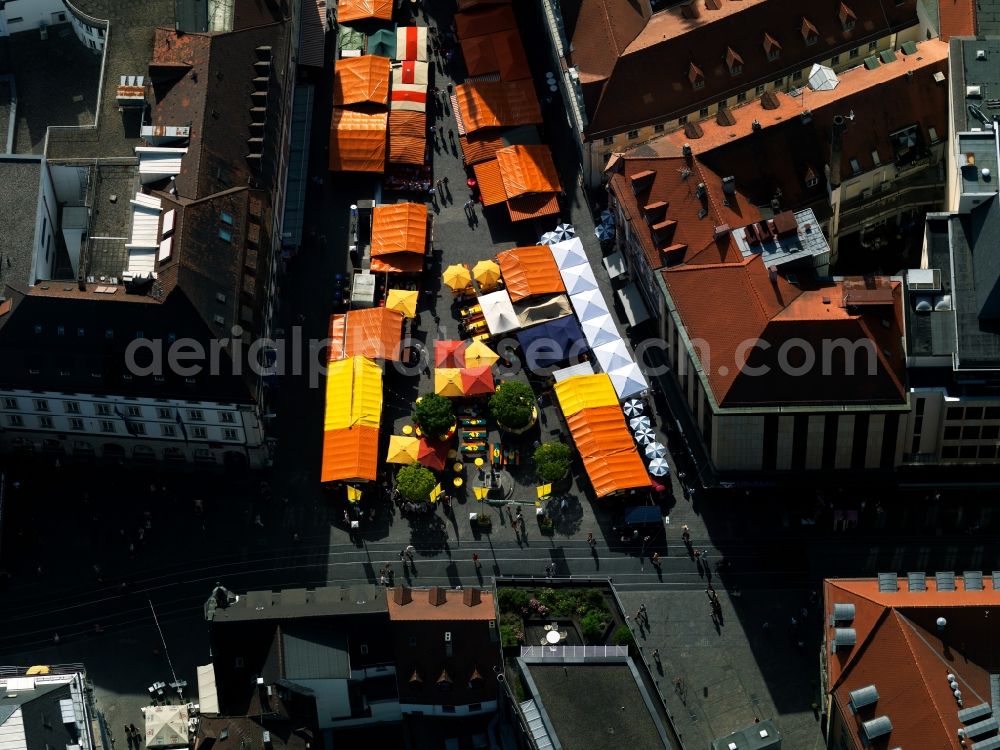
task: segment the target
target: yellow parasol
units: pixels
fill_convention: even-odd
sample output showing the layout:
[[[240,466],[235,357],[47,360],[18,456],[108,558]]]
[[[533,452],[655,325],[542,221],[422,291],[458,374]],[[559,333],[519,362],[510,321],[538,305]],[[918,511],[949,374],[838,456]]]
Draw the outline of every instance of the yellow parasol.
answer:
[[[417,291],[390,289],[387,294],[386,303],[386,308],[398,311],[408,318],[412,318],[416,316],[416,310],[419,294]]]
[[[435,503],[439,497],[443,494],[443,490],[439,482],[431,491],[429,498],[431,503]]]
[[[552,489],[552,483],[537,486],[536,490],[538,498],[541,499],[545,498],[551,495]]]
[[[491,290],[495,287],[501,276],[500,267],[495,261],[489,260],[481,260],[473,268],[473,275],[477,282],[485,289]]]
[[[455,264],[445,268],[442,278],[444,284],[455,291],[459,291],[468,287],[471,283],[471,276],[469,270],[465,265],[459,264]]]
[[[420,440],[411,436],[391,435],[385,463],[400,464],[410,464],[417,463]]]
[[[486,498],[489,490],[486,487],[474,486],[473,489],[476,500],[482,501]]]
[[[354,503],[359,501],[361,497],[362,493],[360,489],[349,485],[347,487],[347,497],[348,501]]]
[[[491,366],[495,364],[499,359],[498,354],[482,341],[474,340],[466,347],[464,355],[466,367]]]
[[[457,368],[437,368],[435,371],[435,393],[442,396],[449,397],[460,397],[464,395],[462,383],[461,370]]]

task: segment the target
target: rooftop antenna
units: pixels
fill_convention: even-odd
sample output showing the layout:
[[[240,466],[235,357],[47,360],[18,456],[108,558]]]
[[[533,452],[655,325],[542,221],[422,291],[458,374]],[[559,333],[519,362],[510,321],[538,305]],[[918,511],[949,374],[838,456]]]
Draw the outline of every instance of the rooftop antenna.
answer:
[[[148,601],[158,632],[160,636],[164,651],[173,680],[172,684],[176,689],[180,698],[183,700],[183,688],[179,682],[171,661],[165,639],[153,604],[150,597]]]

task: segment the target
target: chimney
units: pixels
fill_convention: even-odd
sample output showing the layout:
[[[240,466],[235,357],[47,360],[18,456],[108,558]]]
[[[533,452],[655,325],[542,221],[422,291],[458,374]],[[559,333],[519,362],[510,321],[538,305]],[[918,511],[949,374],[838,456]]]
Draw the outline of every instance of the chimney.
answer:
[[[772,265],[768,267],[769,279],[772,285],[777,287],[777,273],[776,266]]]
[[[447,599],[445,589],[436,586],[430,588],[428,591],[428,602],[433,606],[440,606],[446,603]]]
[[[652,225],[662,221],[665,218],[668,205],[665,201],[658,201],[646,205],[641,209],[648,225]]]
[[[757,232],[757,225],[754,223],[747,225],[744,229],[744,238],[747,243],[752,246],[759,244],[761,240]]]
[[[646,170],[633,174],[630,178],[632,186],[633,192],[637,194],[651,186],[656,174],[656,172],[652,170]]]
[[[475,607],[481,603],[481,592],[479,589],[470,587],[463,590],[463,604],[468,607]]]
[[[730,232],[730,228],[728,224],[723,224],[714,227],[714,239],[718,239],[729,234]]]
[[[762,128],[761,124],[758,119],[754,119],[751,124],[752,132],[759,132]]]
[[[651,229],[653,243],[655,247],[664,247],[670,244],[672,241],[677,222],[673,220],[668,219],[652,226]]]
[[[830,187],[835,188],[840,185],[842,148],[843,135],[846,129],[846,119],[841,115],[836,115],[833,119],[831,136],[830,181]]]
[[[412,601],[412,594],[410,588],[403,586],[398,586],[393,589],[393,599],[394,603],[400,606],[404,606]]]
[[[682,146],[682,152],[683,156],[688,157],[692,157],[692,149],[689,143],[684,143]]]
[[[675,243],[666,247],[661,250],[667,265],[674,265],[683,261],[688,247],[685,243]]]
[[[728,176],[723,178],[722,182],[722,186],[724,194],[729,195],[733,195],[736,193],[735,176]]]
[[[773,219],[776,235],[780,237],[795,235],[798,231],[797,221],[793,212],[788,209],[775,215]]]

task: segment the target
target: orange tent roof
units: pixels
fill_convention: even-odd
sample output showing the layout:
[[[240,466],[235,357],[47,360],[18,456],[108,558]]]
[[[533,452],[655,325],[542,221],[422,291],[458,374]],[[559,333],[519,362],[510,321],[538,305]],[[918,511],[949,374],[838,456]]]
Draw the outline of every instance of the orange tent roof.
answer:
[[[468,12],[458,12],[454,17],[457,36],[460,40],[502,30],[516,29],[516,21],[510,4],[487,7]]]
[[[333,101],[334,106],[339,106],[363,103],[387,104],[388,100],[390,69],[390,59],[374,55],[363,55],[355,58],[342,58],[336,61],[334,70]]]
[[[497,257],[507,290],[513,302],[532,296],[542,294],[553,294],[565,291],[558,268],[548,246],[531,246],[515,248],[499,253]]]
[[[583,458],[634,448],[633,438],[627,428],[620,405],[587,407],[567,417],[566,420],[578,451]]]
[[[507,204],[508,211],[511,221],[515,222],[552,215],[559,214],[560,210],[557,194],[553,193],[537,194],[525,195],[510,199]]]
[[[512,81],[489,81],[481,80],[469,81],[456,87],[456,96],[463,127],[468,134],[483,128],[494,127],[511,127],[521,125],[542,123],[542,113],[535,94],[533,83],[530,79]]]
[[[426,142],[423,138],[393,134],[390,129],[388,159],[389,163],[394,164],[424,165],[425,161]]]
[[[525,194],[544,193],[557,193],[561,190],[557,171],[549,147],[545,145],[514,145],[497,150],[497,159],[506,194],[511,199]]]
[[[335,107],[332,114],[330,134],[329,157],[329,170],[336,171],[378,172],[384,171],[386,148],[387,113],[363,113]]]
[[[501,177],[499,164],[495,159],[475,164],[473,168],[477,182],[483,206],[490,206],[505,202],[507,198]]]
[[[414,253],[423,256],[426,249],[427,225],[428,214],[426,205],[413,203],[400,203],[375,206],[373,210],[371,253],[373,257],[402,252]]]
[[[407,252],[396,252],[372,258],[370,267],[372,272],[381,273],[420,273],[423,269],[423,257]]]
[[[465,368],[461,370],[461,377],[463,385],[463,391],[466,396],[472,396],[489,394],[495,392],[495,383],[490,365],[481,366]]]
[[[359,480],[366,481],[374,481],[377,475],[378,459],[379,429],[360,425],[349,428],[324,431],[321,477],[322,482]]]
[[[602,497],[625,490],[649,487],[651,483],[648,474],[641,458],[634,447],[629,450],[582,460],[597,496]]]
[[[337,4],[337,19],[339,23],[369,19],[382,19],[388,21],[392,21],[393,0],[340,0]]]
[[[529,78],[531,74],[519,32],[514,28],[477,36],[465,38],[461,41],[463,56],[470,76],[478,76],[498,72],[502,81],[508,81]]]
[[[394,110],[389,113],[388,126],[390,137],[397,135],[414,137],[425,139],[427,134],[426,113],[406,110]]]
[[[328,353],[329,362],[360,355],[373,359],[383,359],[399,361],[401,345],[403,316],[400,312],[382,307],[352,310],[345,313],[331,316],[329,334],[330,343]]]
[[[472,135],[459,135],[459,142],[463,155],[465,165],[473,165],[480,162],[495,159],[496,151],[505,146],[503,140],[498,131],[481,131]]]

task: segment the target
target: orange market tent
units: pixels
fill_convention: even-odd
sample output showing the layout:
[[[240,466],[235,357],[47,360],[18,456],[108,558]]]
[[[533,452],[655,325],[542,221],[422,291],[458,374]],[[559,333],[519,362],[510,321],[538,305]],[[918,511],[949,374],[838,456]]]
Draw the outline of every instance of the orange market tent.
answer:
[[[460,117],[459,132],[471,133],[483,128],[496,127],[511,127],[521,125],[542,123],[542,115],[531,79],[512,81],[492,81],[480,80],[468,81],[456,87],[457,113]]]
[[[536,295],[553,294],[565,291],[558,268],[551,251],[548,246],[531,246],[515,248],[499,253],[496,258],[500,266],[506,288],[513,302]]]
[[[545,145],[514,145],[497,150],[497,160],[501,177],[507,197],[512,198],[527,194],[548,193],[558,193],[561,189],[557,171],[549,147]]]
[[[426,116],[425,112],[402,110],[397,109],[390,112],[388,121],[389,141],[388,162],[395,164],[423,165],[426,161],[427,143]]]
[[[578,450],[583,457],[593,456],[625,450],[635,450],[634,440],[628,429],[620,406],[617,403],[609,406],[597,406],[586,408],[566,417],[566,421]]]
[[[390,70],[390,62],[388,58],[375,55],[364,55],[354,58],[342,58],[336,61],[334,70],[333,99],[334,106],[340,106],[367,103],[386,105],[388,101]]]
[[[321,478],[322,482],[341,481],[374,481],[377,475],[379,430],[375,428],[359,427],[324,432]]]
[[[647,488],[651,486],[650,479],[642,460],[634,448],[630,451],[584,458],[583,464],[597,496],[601,497],[631,489]]]
[[[487,7],[467,12],[460,12],[454,15],[457,38],[461,40],[469,37],[473,37],[497,31],[517,28],[516,21],[510,4]]]
[[[503,184],[498,161],[494,159],[475,164],[473,168],[482,204],[486,207],[503,203],[508,199]]]
[[[364,113],[335,107],[332,113],[329,150],[329,167],[330,171],[384,172],[386,146],[387,113]]]
[[[418,462],[428,468],[437,471],[441,471],[445,468],[447,461],[447,456],[449,449],[449,444],[443,441],[429,440],[425,437],[419,439],[418,450]]]
[[[464,395],[469,396],[473,396],[489,394],[495,392],[495,385],[491,367],[487,365],[483,366],[465,368],[461,370],[461,375],[463,386]]]
[[[390,135],[396,134],[418,138],[425,140],[428,133],[426,123],[426,113],[415,111],[395,110],[390,112],[388,120]]]
[[[404,61],[424,61],[428,60],[427,27],[409,26],[397,27],[396,34],[396,59]]]
[[[376,359],[399,361],[401,346],[403,313],[383,307],[370,308],[351,310],[346,313],[333,315],[330,320],[328,361],[333,362],[347,357],[360,356]]]
[[[560,210],[557,194],[551,193],[547,194],[537,194],[525,195],[508,199],[507,208],[511,222],[521,221],[559,214]]]
[[[321,469],[321,481],[375,480],[377,471],[379,427],[382,407],[382,371],[377,363],[364,357],[356,356],[330,363],[327,374],[324,414],[324,434]]]
[[[520,36],[517,29],[508,29],[478,36],[463,38],[461,44],[464,58],[469,75],[477,76],[498,72],[502,81],[509,81],[530,78],[531,73]]]
[[[393,0],[340,0],[337,4],[337,22],[342,23],[353,21],[372,19],[392,20]]]
[[[371,246],[371,253],[373,257],[400,252],[413,253],[422,257],[426,251],[428,211],[426,205],[413,203],[377,205],[373,210]]]
[[[372,258],[370,268],[372,272],[381,273],[407,273],[412,274],[421,272],[423,268],[423,257],[404,252],[387,254]]]

